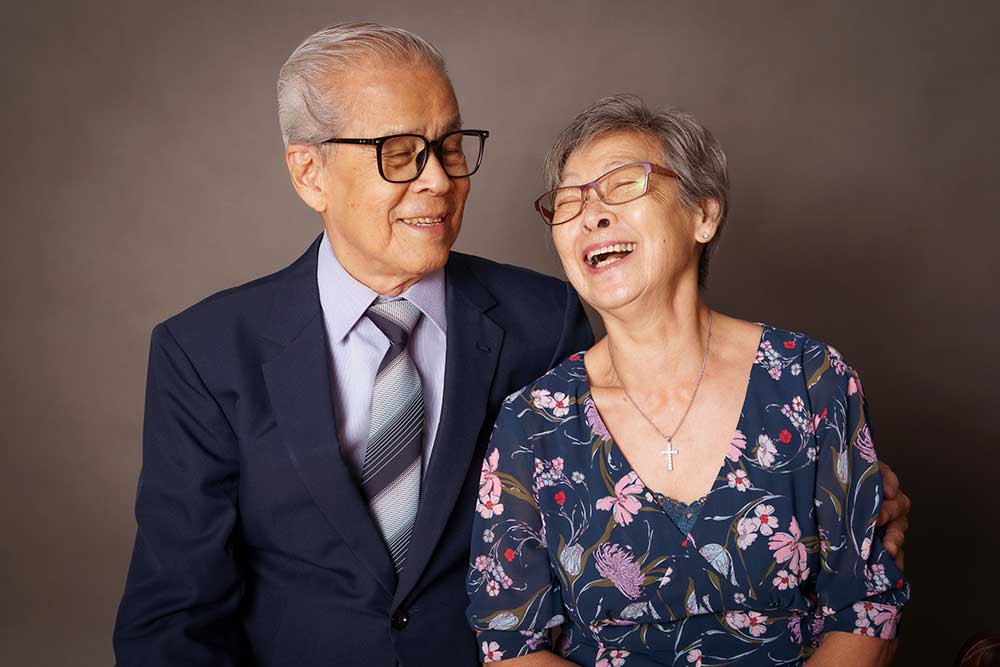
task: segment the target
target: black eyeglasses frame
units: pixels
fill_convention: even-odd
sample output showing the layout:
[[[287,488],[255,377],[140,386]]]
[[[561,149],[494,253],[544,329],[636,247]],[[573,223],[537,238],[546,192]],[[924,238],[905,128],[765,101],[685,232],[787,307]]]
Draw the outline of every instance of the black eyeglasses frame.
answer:
[[[486,140],[489,136],[489,130],[460,129],[448,132],[435,140],[430,140],[422,135],[413,133],[402,133],[373,138],[342,138],[332,137],[318,143],[323,144],[331,143],[335,144],[368,145],[375,146],[378,169],[381,179],[391,183],[409,183],[419,178],[427,164],[427,159],[418,167],[417,172],[413,177],[403,180],[394,180],[387,177],[383,169],[382,156],[382,150],[385,143],[392,139],[403,137],[414,137],[423,141],[426,148],[433,152],[447,175],[451,178],[466,178],[476,173],[480,167],[485,149]],[[480,141],[478,154],[474,168],[462,176],[453,176],[449,174],[441,159],[440,151],[444,141],[449,137],[457,134],[479,137]]]

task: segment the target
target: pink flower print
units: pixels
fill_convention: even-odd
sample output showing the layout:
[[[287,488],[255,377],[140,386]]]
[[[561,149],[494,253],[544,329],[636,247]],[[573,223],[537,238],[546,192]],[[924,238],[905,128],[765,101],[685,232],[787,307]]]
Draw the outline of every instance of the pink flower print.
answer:
[[[774,515],[775,507],[764,504],[760,504],[755,509],[755,514],[760,524],[759,531],[762,535],[768,536],[773,533],[773,529],[778,527],[778,520]]]
[[[746,447],[746,437],[740,430],[736,430],[731,440],[726,457],[733,462],[737,462],[742,454]]]
[[[476,510],[483,518],[487,519],[503,514],[504,507],[500,500],[502,488],[501,482],[496,473],[499,460],[499,449],[493,449],[489,456],[484,459],[481,473],[479,495],[477,501]]]
[[[767,435],[762,434],[758,437],[757,444],[757,460],[761,467],[768,468],[774,463],[777,450],[773,442]]]
[[[486,663],[501,661],[503,657],[503,651],[500,650],[500,645],[496,642],[488,642],[484,641],[482,644],[483,662]]]
[[[831,346],[827,346],[830,359],[829,358],[830,365],[838,375],[843,375],[849,368],[843,360],[841,354],[836,349]]]
[[[500,591],[500,587],[499,583],[493,580],[489,580],[486,585],[487,592],[490,597],[494,597],[498,595]]]
[[[481,572],[485,571],[489,565],[489,558],[485,555],[480,555],[476,557],[474,564],[474,568]]]
[[[772,583],[776,587],[780,590],[786,590],[794,588],[797,586],[797,579],[795,575],[790,573],[787,570],[783,569],[778,571]]]
[[[798,396],[794,396],[792,402],[792,407],[795,412],[802,412],[804,409],[804,402],[802,398]]]
[[[877,458],[871,436],[869,427],[866,423],[860,431],[856,440],[856,445],[862,458],[867,462],[871,464],[876,462]]]
[[[594,555],[596,567],[601,576],[608,580],[624,595],[631,600],[640,596],[643,577],[639,564],[634,561],[632,555],[628,549],[623,549],[620,545],[605,543],[595,550]]]
[[[702,667],[702,652],[698,649],[691,649],[687,654],[687,663],[693,663],[692,667]]]
[[[595,663],[595,667],[623,667],[625,664],[625,658],[629,655],[628,651],[620,649],[614,649],[607,652],[605,656]]]
[[[564,461],[562,457],[557,457],[551,461],[551,466],[554,471],[561,473],[564,467]]]
[[[876,637],[875,629],[871,627],[871,621],[865,617],[859,617],[856,621],[856,627],[854,630],[854,634],[871,637]]]
[[[871,620],[877,625],[881,625],[880,637],[883,639],[893,639],[896,634],[896,630],[899,618],[899,612],[898,608],[891,606],[878,604],[876,607],[876,613]]]
[[[550,391],[546,390],[535,390],[531,392],[532,402],[536,408],[543,409],[551,409],[555,403]]]
[[[726,623],[735,629],[747,629],[752,636],[757,637],[763,635],[766,631],[766,624],[769,618],[755,611],[750,611],[746,613],[742,612],[727,612],[726,617]]]
[[[755,517],[745,517],[740,519],[737,525],[737,546],[742,550],[746,550],[757,538],[757,530],[759,526],[759,520]]]
[[[852,374],[849,380],[847,394],[851,396],[858,392],[863,399],[864,395],[863,387],[859,377],[852,369]]]
[[[861,544],[860,551],[860,555],[862,560],[867,561],[869,557],[871,548],[872,540],[870,537],[865,537]]]
[[[525,645],[531,650],[537,649],[543,637],[546,633],[540,632],[536,632],[529,630],[521,630],[519,634],[525,636]]]
[[[726,624],[735,629],[744,629],[748,624],[748,615],[742,612],[726,612]]]
[[[774,552],[774,558],[779,563],[788,562],[792,572],[806,572],[805,565],[807,557],[806,547],[801,541],[801,532],[796,519],[793,515],[789,527],[790,533],[781,532],[773,534],[769,541],[769,549]]]
[[[729,488],[735,488],[741,492],[745,492],[752,485],[745,470],[740,469],[733,472],[727,473],[727,480]]]
[[[555,417],[562,417],[569,413],[569,400],[566,394],[562,392],[556,392],[552,397],[552,412]]]
[[[792,639],[797,643],[801,644],[802,640],[801,623],[801,618],[799,614],[793,612],[790,618],[787,626]]]
[[[597,509],[605,511],[613,510],[614,519],[619,526],[629,525],[641,507],[641,501],[633,495],[644,493],[644,487],[634,471],[622,477],[615,485],[615,496],[607,496],[598,500],[596,504]]]
[[[499,449],[493,449],[491,453],[484,459],[482,466],[480,484],[480,497],[486,497],[499,496],[501,489],[501,482],[495,473],[497,469],[499,460]]]
[[[759,637],[766,633],[766,624],[769,618],[755,611],[750,611],[747,616],[747,629],[753,637]]]
[[[592,398],[588,396],[584,403],[585,419],[593,434],[605,441],[612,439],[610,434],[600,415],[595,403]]]
[[[865,567],[866,587],[872,595],[878,593],[891,589],[892,585],[885,573],[885,566],[881,564],[875,564],[870,569]]]

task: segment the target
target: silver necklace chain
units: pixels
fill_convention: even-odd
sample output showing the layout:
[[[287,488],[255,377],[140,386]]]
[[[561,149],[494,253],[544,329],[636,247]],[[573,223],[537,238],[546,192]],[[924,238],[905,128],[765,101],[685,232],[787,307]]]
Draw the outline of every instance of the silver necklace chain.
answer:
[[[709,309],[706,343],[702,366],[691,398],[677,426],[670,435],[665,434],[649,416],[641,409],[630,395],[623,381],[622,389],[627,399],[635,409],[656,431],[667,443],[667,449],[663,453],[668,454],[668,469],[673,470],[673,463],[672,459],[673,453],[679,453],[672,449],[672,441],[683,425],[694,403],[703,380],[707,365],[710,347],[713,313]]]

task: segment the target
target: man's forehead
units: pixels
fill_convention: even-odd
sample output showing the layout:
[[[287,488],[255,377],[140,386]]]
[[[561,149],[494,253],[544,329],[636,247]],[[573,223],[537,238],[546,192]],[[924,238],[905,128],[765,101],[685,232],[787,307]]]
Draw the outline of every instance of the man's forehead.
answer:
[[[339,83],[345,109],[345,125],[373,136],[408,133],[420,134],[433,138],[452,130],[461,128],[462,119],[452,87],[447,77],[433,68],[399,64],[385,64],[360,68],[343,77]]]
[[[379,128],[373,128],[383,135],[394,134],[418,134],[425,135],[429,139],[433,139],[447,132],[461,128],[462,124],[460,116],[454,115],[444,119],[429,119],[423,122],[404,121],[402,120],[380,124]]]

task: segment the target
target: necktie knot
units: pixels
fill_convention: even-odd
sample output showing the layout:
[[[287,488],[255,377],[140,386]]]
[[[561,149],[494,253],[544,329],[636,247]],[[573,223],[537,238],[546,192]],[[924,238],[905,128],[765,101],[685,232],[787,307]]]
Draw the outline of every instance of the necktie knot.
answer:
[[[395,345],[405,347],[409,336],[422,314],[416,305],[405,299],[396,299],[398,300],[376,302],[367,309],[366,315],[385,336]]]

